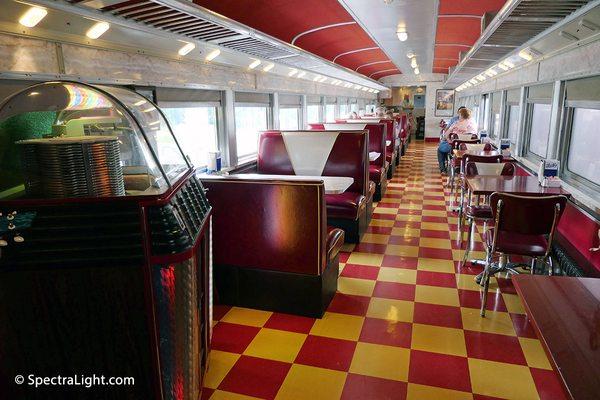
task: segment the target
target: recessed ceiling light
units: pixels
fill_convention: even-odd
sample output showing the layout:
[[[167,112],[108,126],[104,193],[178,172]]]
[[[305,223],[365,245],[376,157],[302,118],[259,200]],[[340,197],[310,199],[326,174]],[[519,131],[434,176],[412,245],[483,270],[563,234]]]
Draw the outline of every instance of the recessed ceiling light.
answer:
[[[250,69],[254,69],[255,68],[261,64],[261,61],[257,59],[255,59],[249,66],[248,68]]]
[[[321,79],[321,75],[316,75],[313,79],[313,81],[319,81]]]
[[[323,77],[318,81],[321,83],[322,83],[326,82],[328,78],[327,77]]]
[[[411,63],[411,67],[413,68],[417,68],[418,66],[416,58],[412,58]]]
[[[289,73],[288,74],[289,77],[291,77],[295,75],[297,72],[298,74],[298,70],[296,69],[291,69]]]
[[[209,53],[206,57],[205,60],[207,61],[211,61],[220,55],[221,51],[219,49],[215,49]]]
[[[86,36],[91,39],[97,39],[101,36],[110,28],[110,24],[106,22],[97,22],[86,32]],[[190,43],[189,44],[187,44],[192,46],[190,50],[188,52],[192,50],[192,49],[196,46]],[[185,54],[181,54],[182,49],[179,54],[184,55],[188,53],[186,52]]]
[[[515,65],[509,60],[507,59],[503,61],[503,64],[506,65],[509,69],[514,68]]]
[[[472,86],[473,85],[469,82],[465,82],[464,84],[465,88],[466,86],[467,88]]]
[[[469,82],[474,85],[478,83],[477,79],[474,78],[469,81]]]
[[[359,85],[354,85],[354,89],[361,89],[361,86]]]
[[[508,71],[509,69],[509,67],[502,62],[501,61],[498,65],[498,67],[505,71]]]
[[[483,80],[484,82],[487,78],[482,74],[481,74],[477,76],[476,75],[476,79],[482,82]]]
[[[418,75],[420,74],[420,72],[419,68],[415,68],[414,71],[415,74]]]
[[[533,55],[529,52],[526,50],[521,50],[518,54],[519,56],[527,61],[531,61],[533,59]]]
[[[23,14],[19,20],[19,23],[22,25],[30,28],[36,26],[48,13],[46,9],[39,7],[31,7]]]
[[[408,52],[407,55],[408,58],[410,59],[415,57],[415,54],[412,52]]]
[[[270,63],[266,65],[263,69],[264,72],[268,72],[274,68],[275,64],[274,63]]]
[[[366,87],[362,87],[363,92],[364,91],[368,91],[370,89]]]
[[[398,39],[403,42],[407,40],[408,38],[408,33],[407,33],[405,28],[398,28],[397,33],[396,31]]]
[[[301,78],[305,76],[306,74],[306,72],[305,71],[301,71],[297,76],[297,78]]]

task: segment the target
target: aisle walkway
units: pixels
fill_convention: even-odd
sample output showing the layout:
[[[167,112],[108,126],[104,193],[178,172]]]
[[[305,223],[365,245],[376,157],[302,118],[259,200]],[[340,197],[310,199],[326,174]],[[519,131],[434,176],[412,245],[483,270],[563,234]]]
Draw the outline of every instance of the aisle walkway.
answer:
[[[221,307],[216,308],[210,368],[205,380],[204,399],[296,399],[300,400],[337,399],[488,399],[493,398],[558,400],[564,398],[557,379],[526,317],[522,305],[508,279],[492,279],[486,319],[479,317],[480,294],[472,276],[481,270],[461,267],[462,252],[456,244],[457,218],[448,209],[441,176],[437,170],[436,146],[413,141],[383,199],[377,206],[367,234],[360,245],[347,247],[341,257],[339,290],[323,319],[318,320],[250,309]],[[474,256],[484,256],[480,242]]]

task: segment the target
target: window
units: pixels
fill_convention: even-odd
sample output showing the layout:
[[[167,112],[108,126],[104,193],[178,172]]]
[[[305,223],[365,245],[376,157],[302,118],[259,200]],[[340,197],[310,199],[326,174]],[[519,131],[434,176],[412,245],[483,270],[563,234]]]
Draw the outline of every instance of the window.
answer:
[[[258,149],[258,142],[259,132],[268,129],[268,121],[269,107],[261,105],[249,106],[239,106],[235,105],[235,122],[237,151],[238,159],[256,154]]]
[[[553,84],[547,84],[530,87],[528,90],[527,103],[527,119],[526,130],[527,142],[524,148],[526,157],[535,161],[547,156],[550,128],[550,123],[552,107],[551,103],[553,88]]]
[[[284,107],[286,108],[280,108],[279,113],[279,124],[281,130],[299,130],[300,110],[299,108]]]
[[[325,122],[335,122],[336,117],[336,113],[337,99],[334,97],[327,97],[326,99],[325,114]]]
[[[308,123],[317,123],[321,121],[321,119],[319,115],[321,106],[312,104],[307,106],[307,117]]]
[[[571,131],[570,145],[568,150],[567,169],[571,172],[578,175],[596,185],[600,185],[600,159],[597,154],[598,137],[597,132],[597,128],[600,124],[600,109],[575,108],[573,112]]]
[[[350,110],[348,102],[348,98],[340,98],[339,101],[339,118],[347,118],[349,113],[350,113]]]
[[[489,94],[485,94],[482,99],[483,113],[479,121],[479,126],[480,130],[486,130],[489,132],[490,110],[490,96]]]
[[[507,136],[510,140],[511,144],[515,144],[518,135],[519,121],[520,105],[509,105],[508,108]]]
[[[503,137],[510,139],[511,144],[515,145],[519,132],[519,126],[520,104],[520,89],[513,89],[506,92],[506,115],[504,133]]]
[[[189,104],[184,107],[173,107],[168,105],[162,105],[163,111],[184,153],[195,167],[206,166],[208,163],[208,152],[218,150],[217,139],[217,108],[215,107]]]
[[[283,94],[279,94],[279,128],[283,130],[298,130],[301,125],[301,95]]]
[[[598,126],[600,126],[600,94],[598,90],[600,83],[600,76],[569,81],[565,82],[565,100],[564,127],[562,147],[562,155],[563,165],[561,176],[565,181],[593,195],[597,196],[600,191],[600,159],[597,154],[598,134]]]
[[[530,126],[529,151],[541,158],[545,158],[547,154],[550,124],[551,110],[551,104],[533,104]]]
[[[236,146],[238,161],[242,158],[248,158],[256,154],[258,150],[258,140],[260,131],[269,130],[271,114],[271,96],[265,93],[243,92],[235,92],[235,118]]]
[[[501,110],[501,106],[502,92],[496,92],[491,95],[491,106],[489,134],[490,138],[497,138],[500,134]]]
[[[357,112],[358,114],[359,108],[358,103],[356,102],[354,102],[350,104],[350,112]]]

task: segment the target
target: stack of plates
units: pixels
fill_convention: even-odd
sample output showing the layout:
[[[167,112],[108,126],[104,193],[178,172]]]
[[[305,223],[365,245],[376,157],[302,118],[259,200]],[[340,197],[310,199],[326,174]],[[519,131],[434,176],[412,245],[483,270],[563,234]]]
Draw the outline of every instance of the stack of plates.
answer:
[[[125,194],[118,141],[116,137],[100,136],[86,136],[77,138],[63,137],[25,140],[18,142],[22,147],[22,156],[27,193],[34,197],[50,197],[54,198],[77,197],[120,196]]]

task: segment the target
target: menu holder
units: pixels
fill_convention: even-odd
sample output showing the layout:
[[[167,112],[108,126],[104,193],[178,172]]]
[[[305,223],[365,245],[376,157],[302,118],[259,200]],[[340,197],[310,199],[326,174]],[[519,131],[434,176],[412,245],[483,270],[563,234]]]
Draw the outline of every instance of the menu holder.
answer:
[[[553,159],[542,159],[540,163],[538,171],[538,180],[541,186],[546,187],[560,187],[562,182],[558,177],[558,173],[560,164],[559,160]]]

